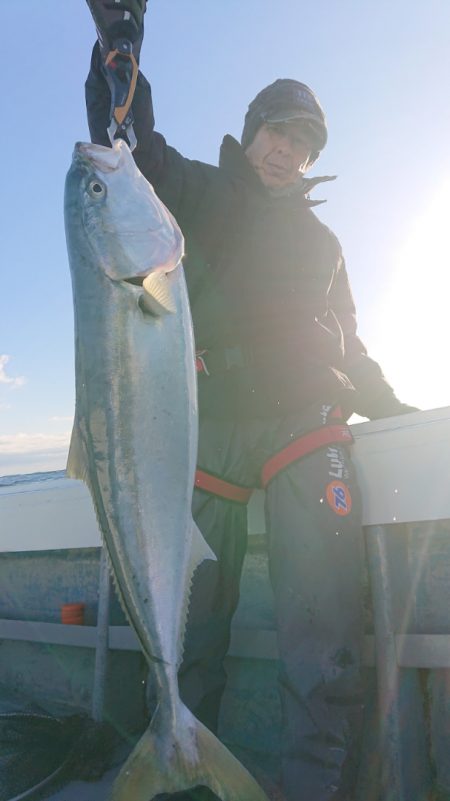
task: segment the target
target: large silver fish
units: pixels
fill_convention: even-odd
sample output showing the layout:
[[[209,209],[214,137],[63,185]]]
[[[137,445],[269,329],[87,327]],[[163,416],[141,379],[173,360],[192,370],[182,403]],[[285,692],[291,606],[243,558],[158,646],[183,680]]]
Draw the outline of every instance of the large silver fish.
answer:
[[[112,801],[148,801],[160,793],[172,793],[198,785],[208,786],[222,801],[263,801],[267,798],[257,783],[212,733],[200,723],[180,701],[177,682],[192,574],[203,558],[215,558],[192,520],[191,509],[197,447],[197,412],[194,349],[190,312],[181,262],[183,239],[176,223],[137,168],[126,144],[118,139],[112,149],[78,142],[66,181],[65,200],[66,232],[74,296],[76,363],[76,412],[67,473],[88,483],[121,600],[156,677],[159,703],[150,725],[124,765],[113,787]]]

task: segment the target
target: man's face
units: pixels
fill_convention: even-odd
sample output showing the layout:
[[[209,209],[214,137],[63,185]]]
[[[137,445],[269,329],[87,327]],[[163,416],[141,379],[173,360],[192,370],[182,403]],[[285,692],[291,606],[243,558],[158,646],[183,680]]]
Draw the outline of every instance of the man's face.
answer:
[[[283,188],[296,182],[299,176],[299,172],[305,172],[312,149],[311,143],[308,143],[305,128],[301,121],[264,124],[258,130],[252,142],[244,152],[266,188]]]

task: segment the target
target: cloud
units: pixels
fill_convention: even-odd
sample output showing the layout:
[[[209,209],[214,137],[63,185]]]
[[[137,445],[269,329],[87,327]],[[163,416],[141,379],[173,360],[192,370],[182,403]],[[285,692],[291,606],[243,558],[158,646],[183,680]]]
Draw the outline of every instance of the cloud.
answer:
[[[5,384],[12,388],[18,388],[22,386],[26,383],[26,379],[24,376],[12,377],[8,376],[5,369],[10,359],[10,356],[6,354],[0,354],[0,384]]]
[[[50,422],[54,423],[53,431],[60,429],[58,433],[28,432],[19,432],[11,434],[0,435],[0,477],[18,474],[64,470],[66,465],[73,421],[73,415],[51,417]],[[0,411],[7,406],[0,403]]]
[[[2,456],[14,453],[22,453],[40,452],[50,450],[67,448],[70,440],[70,430],[59,434],[29,433],[21,432],[11,435],[4,435],[0,436],[0,453]]]
[[[21,432],[11,435],[0,436],[0,476],[21,473],[43,472],[65,468],[70,440],[70,431],[66,431],[59,434],[29,433]]]

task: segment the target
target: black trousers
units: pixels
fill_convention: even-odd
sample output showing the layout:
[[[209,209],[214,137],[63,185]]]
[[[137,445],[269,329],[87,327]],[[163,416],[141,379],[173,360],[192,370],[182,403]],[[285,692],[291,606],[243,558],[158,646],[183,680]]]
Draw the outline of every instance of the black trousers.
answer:
[[[334,445],[315,451],[274,476],[266,491],[265,508],[271,582],[274,594],[280,659],[279,683],[282,709],[282,791],[286,801],[326,801],[351,798],[356,779],[363,706],[360,667],[360,649],[363,635],[362,588],[363,541],[360,498],[348,445]],[[195,490],[193,508],[197,524],[218,558],[217,562],[205,561],[198,569],[194,581],[183,661],[179,675],[180,692],[184,701],[205,724],[216,732],[221,698],[227,681],[223,663],[229,645],[231,621],[239,599],[239,585],[247,539],[247,507]],[[235,423],[203,420],[200,427],[199,466],[239,485],[258,486],[263,463],[295,438],[327,423],[332,404],[320,403],[299,415],[283,419]],[[179,798],[213,798],[209,795],[184,796]]]

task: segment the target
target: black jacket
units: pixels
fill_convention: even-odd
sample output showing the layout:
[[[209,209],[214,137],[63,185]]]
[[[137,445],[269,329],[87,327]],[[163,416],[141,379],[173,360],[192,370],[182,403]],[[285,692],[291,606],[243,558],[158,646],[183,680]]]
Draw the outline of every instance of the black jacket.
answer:
[[[204,358],[211,375],[199,375],[199,398],[201,413],[215,417],[263,417],[293,412],[317,400],[342,402],[348,415],[353,411],[371,418],[404,412],[377,363],[370,359],[356,332],[355,308],[338,238],[312,213],[313,202],[304,194],[318,181],[306,181],[302,191],[275,197],[262,184],[237,141],[227,135],[223,141],[218,167],[185,158],[167,144],[163,136],[155,131],[150,86],[140,72],[133,104],[138,145],[134,153],[136,163],[176,218],[186,239],[185,271],[191,305],[197,349],[206,351]],[[98,50],[96,46],[86,86],[86,100],[91,138],[94,143],[110,145],[107,133],[110,103],[109,91],[100,70]],[[236,365],[229,368],[229,354],[239,353]]]

